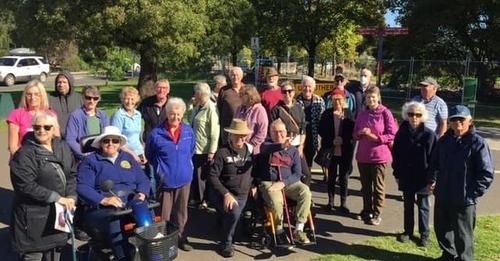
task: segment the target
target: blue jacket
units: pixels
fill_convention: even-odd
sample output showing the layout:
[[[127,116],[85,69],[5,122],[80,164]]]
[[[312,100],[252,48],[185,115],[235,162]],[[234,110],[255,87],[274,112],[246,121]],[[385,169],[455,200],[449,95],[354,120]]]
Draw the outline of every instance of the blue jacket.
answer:
[[[273,143],[264,143],[261,152],[257,157],[257,162],[254,166],[253,176],[259,181],[279,181],[278,173],[281,175],[281,179],[284,183],[286,187],[300,180],[302,174],[301,163],[298,151],[294,146],[291,146],[287,149],[283,149],[281,144]]]
[[[401,124],[395,137],[392,152],[393,161],[392,162],[393,174],[399,181],[399,188],[401,191],[425,194],[430,194],[427,190],[427,179],[429,175],[432,152],[436,144],[436,134],[423,123],[415,129],[412,129],[408,121],[404,120]]]
[[[125,204],[128,200],[127,195],[120,192],[141,192],[148,196],[150,188],[150,182],[142,169],[129,153],[120,151],[114,163],[102,155],[98,151],[87,156],[79,166],[77,181],[77,192],[79,196],[87,204],[97,207],[104,197],[112,196],[111,192],[103,192],[100,185],[106,180],[112,180],[114,184],[112,191],[120,197]]]
[[[85,156],[82,152],[80,143],[81,139],[89,135],[87,127],[87,119],[88,117],[82,105],[82,107],[72,112],[69,116],[66,129],[66,135],[65,140],[69,145],[74,155],[77,160],[82,160]],[[105,112],[104,112],[96,108],[96,117],[100,119],[100,125],[101,131],[107,126],[109,125],[109,119]]]
[[[193,166],[192,159],[195,150],[196,140],[192,128],[188,125],[181,123],[181,132],[178,144],[175,144],[171,136],[164,127],[164,122],[153,129],[147,140],[146,147],[146,156],[150,164],[154,167],[157,180],[163,180],[162,188],[179,188],[191,182],[193,175]]]
[[[476,204],[478,198],[484,194],[493,181],[494,173],[494,164],[492,156],[486,141],[476,133],[472,126],[471,130],[461,138],[455,137],[451,129],[446,132],[438,141],[432,160],[432,173],[430,181],[436,181],[435,193],[436,201],[449,206],[461,207]]]

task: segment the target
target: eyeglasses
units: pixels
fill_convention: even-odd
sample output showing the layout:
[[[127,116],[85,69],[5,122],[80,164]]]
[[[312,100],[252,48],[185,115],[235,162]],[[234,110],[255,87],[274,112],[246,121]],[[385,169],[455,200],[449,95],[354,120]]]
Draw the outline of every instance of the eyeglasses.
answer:
[[[101,143],[106,144],[112,143],[114,144],[118,144],[120,143],[120,139],[118,138],[104,138],[106,139],[102,139],[101,142]]]
[[[284,94],[289,94],[295,91],[292,89],[288,89],[290,90],[282,90],[281,93]]]
[[[34,130],[35,131],[39,131],[43,128],[45,131],[49,131],[51,130],[53,126],[51,125],[34,125],[32,126]]]
[[[333,81],[338,82],[343,82],[343,79],[336,79]]]
[[[91,101],[89,100],[97,101],[101,98],[100,97],[86,96],[85,95],[85,99]]]
[[[421,118],[422,117],[422,113],[417,113],[409,112],[407,113],[408,117],[412,118],[413,117]]]

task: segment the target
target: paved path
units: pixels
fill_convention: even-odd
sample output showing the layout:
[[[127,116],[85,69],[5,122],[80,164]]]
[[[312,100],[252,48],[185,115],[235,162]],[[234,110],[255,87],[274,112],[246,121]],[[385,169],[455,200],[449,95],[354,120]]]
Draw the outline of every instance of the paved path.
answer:
[[[370,226],[356,220],[351,217],[325,213],[320,207],[316,208],[317,214],[315,220],[317,231],[318,245],[295,249],[290,252],[278,252],[274,253],[268,250],[255,250],[243,245],[237,245],[236,254],[232,260],[273,259],[283,259],[308,260],[323,254],[339,252],[350,244],[370,239],[374,236],[387,235],[393,235],[402,230],[403,223],[402,212],[402,205],[391,170],[389,170],[386,179],[387,192],[382,224],[378,226]],[[187,232],[195,249],[191,252],[180,251],[178,260],[225,260],[213,251],[217,248],[214,243],[217,230],[213,214],[193,209],[190,213],[190,219],[187,226]],[[4,170],[0,178],[0,202],[3,206],[0,210],[0,252],[1,260],[13,260],[13,256],[8,247],[9,237],[7,224],[9,223],[12,188],[10,181],[7,162],[8,158],[7,149],[1,149],[0,154],[0,166]],[[498,177],[489,191],[481,200],[478,206],[478,215],[495,214],[500,214],[500,206],[497,201],[500,196],[500,182]],[[356,168],[349,182],[350,196],[348,201],[351,211],[359,212],[362,204],[358,172]],[[496,159],[497,175],[500,169],[500,129],[488,128],[481,128],[479,132],[486,137]],[[321,180],[321,175],[314,175],[312,186],[314,202],[319,206],[327,203],[326,186]],[[7,137],[6,133],[0,133],[0,148],[5,148]]]

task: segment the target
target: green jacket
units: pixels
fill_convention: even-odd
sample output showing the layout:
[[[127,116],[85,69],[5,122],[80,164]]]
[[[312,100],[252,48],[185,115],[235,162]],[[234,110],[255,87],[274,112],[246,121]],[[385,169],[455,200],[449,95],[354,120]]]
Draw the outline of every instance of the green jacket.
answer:
[[[193,129],[196,139],[195,154],[202,154],[215,153],[217,150],[220,131],[219,119],[217,109],[215,103],[209,100],[204,106],[195,105],[189,116],[189,123]]]

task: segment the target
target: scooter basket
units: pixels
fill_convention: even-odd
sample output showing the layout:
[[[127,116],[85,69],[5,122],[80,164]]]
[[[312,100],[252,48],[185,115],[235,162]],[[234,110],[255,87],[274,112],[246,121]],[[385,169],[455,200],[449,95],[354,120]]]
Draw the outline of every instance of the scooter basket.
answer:
[[[135,235],[140,252],[141,260],[156,261],[162,261],[173,260],[177,257],[178,251],[178,229],[172,224],[170,222],[166,223],[163,221],[158,223],[154,223],[147,227],[142,227],[135,229]],[[161,232],[161,236],[157,235]]]

